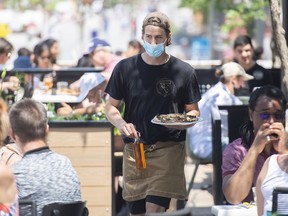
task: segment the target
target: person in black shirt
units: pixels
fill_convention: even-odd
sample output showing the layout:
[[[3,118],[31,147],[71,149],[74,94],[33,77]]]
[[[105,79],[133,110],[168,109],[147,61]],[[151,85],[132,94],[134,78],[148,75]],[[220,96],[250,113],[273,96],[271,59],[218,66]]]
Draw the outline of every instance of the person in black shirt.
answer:
[[[171,44],[171,38],[170,23],[168,17],[164,14],[160,12],[152,12],[145,17],[142,27],[142,36],[145,52],[125,59],[119,62],[115,67],[105,90],[110,95],[106,105],[106,115],[108,119],[113,125],[119,129],[124,138],[128,138],[123,153],[123,198],[127,201],[130,214],[140,216],[145,215],[145,213],[164,212],[169,206],[171,198],[183,200],[187,198],[184,168],[186,154],[184,145],[186,136],[186,130],[187,126],[180,125],[168,127],[162,125],[154,124],[150,121],[158,114],[179,113],[185,113],[189,115],[199,116],[198,102],[201,98],[199,87],[194,69],[191,65],[165,52],[165,47]],[[137,169],[135,163],[135,158],[133,150],[134,145],[132,141],[139,139],[139,137],[144,144],[146,161],[147,165],[146,169]],[[124,117],[121,116],[119,109],[122,100],[125,102],[125,108]]]
[[[236,38],[236,39],[235,38],[233,50],[234,48],[234,60],[238,63],[244,68],[246,72],[254,77],[254,79],[248,81],[247,84],[248,84],[247,88],[243,88],[235,92],[236,97],[237,96],[248,96],[252,92],[255,87],[258,87],[270,84],[270,85],[274,83],[273,82],[272,77],[269,71],[261,66],[255,61],[253,59],[254,54],[254,50],[251,38],[247,35],[241,35]]]

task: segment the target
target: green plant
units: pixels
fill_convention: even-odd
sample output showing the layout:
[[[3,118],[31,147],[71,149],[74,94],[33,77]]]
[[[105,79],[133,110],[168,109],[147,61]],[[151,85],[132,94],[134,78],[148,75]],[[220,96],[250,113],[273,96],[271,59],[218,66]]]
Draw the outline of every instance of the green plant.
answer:
[[[7,71],[6,67],[5,66],[2,70],[1,77],[1,82],[0,91],[0,95],[2,95],[3,87],[3,81],[6,75]]]
[[[50,121],[54,121],[71,120],[75,120],[82,121],[91,120],[96,121],[107,120],[106,115],[105,115],[104,111],[99,112],[92,114],[85,114],[83,115],[75,114],[67,116],[59,116],[55,111],[55,107],[54,103],[48,103],[47,106],[48,118]]]

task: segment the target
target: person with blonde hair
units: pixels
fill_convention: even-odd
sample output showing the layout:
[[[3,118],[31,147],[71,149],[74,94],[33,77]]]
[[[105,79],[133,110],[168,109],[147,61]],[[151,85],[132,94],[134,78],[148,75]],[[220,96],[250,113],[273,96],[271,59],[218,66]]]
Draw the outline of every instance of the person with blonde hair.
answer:
[[[9,166],[22,159],[22,155],[17,147],[15,143],[6,143],[9,142],[9,131],[10,127],[9,118],[7,111],[7,107],[6,102],[2,99],[0,97],[0,146],[2,146],[0,149],[0,164],[1,164]]]
[[[17,192],[15,180],[12,170],[5,166],[0,164],[0,215],[3,216],[18,216],[19,214],[18,209]]]

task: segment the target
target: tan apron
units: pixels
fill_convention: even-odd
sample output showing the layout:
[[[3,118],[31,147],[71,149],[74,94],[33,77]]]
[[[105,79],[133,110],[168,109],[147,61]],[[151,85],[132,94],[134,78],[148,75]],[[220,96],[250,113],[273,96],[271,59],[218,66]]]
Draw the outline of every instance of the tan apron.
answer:
[[[185,159],[185,142],[174,142],[170,141],[168,142],[158,142],[152,145],[144,145],[147,167],[146,169],[137,169],[135,164],[133,148],[133,144],[126,144],[123,153],[123,178],[124,182],[123,189],[123,198],[127,201],[134,201],[143,199],[148,195],[160,196],[165,197],[179,199],[187,199],[186,185],[184,169]]]

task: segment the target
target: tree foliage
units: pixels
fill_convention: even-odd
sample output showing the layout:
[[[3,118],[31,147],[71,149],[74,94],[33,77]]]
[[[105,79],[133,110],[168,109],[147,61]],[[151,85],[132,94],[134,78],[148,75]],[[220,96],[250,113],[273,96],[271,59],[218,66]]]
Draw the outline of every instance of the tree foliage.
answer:
[[[3,5],[4,3],[5,8],[11,8],[15,10],[17,10],[24,11],[24,10],[40,8],[50,11],[54,10],[55,8],[56,3],[64,0],[3,0]]]
[[[268,0],[256,0],[258,1],[250,0],[210,0],[212,1],[204,0],[181,0],[180,7],[189,7],[194,11],[198,11],[202,12],[205,16],[206,20],[207,20],[209,5],[212,4],[214,8],[225,15],[225,19],[222,26],[222,30],[226,32],[230,31],[236,27],[245,27],[250,30],[255,20],[264,20],[266,17],[266,12],[265,8],[268,6],[269,2]]]

